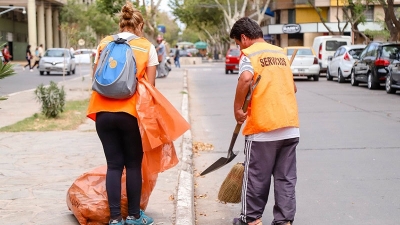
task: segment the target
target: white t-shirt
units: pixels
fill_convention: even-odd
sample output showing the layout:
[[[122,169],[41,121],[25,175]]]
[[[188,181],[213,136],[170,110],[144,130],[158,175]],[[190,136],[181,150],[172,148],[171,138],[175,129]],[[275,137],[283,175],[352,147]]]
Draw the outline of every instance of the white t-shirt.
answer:
[[[158,65],[159,64],[158,59],[157,53],[154,45],[152,43],[151,45],[149,55],[149,60],[147,66],[147,67],[154,66]],[[124,38],[125,39],[132,35],[132,33],[128,32],[122,32],[117,34],[120,38]],[[97,63],[97,59],[99,58],[99,51],[97,51],[96,55],[96,59],[95,63]],[[99,50],[99,46],[97,49]]]
[[[295,127],[285,127],[283,128],[282,128],[267,132],[263,132],[255,134],[250,135],[246,135],[245,139],[247,140],[264,142],[262,141],[275,141],[293,138],[300,137],[300,133],[299,128]],[[246,56],[243,55],[240,60],[239,65],[239,77],[244,71],[248,71],[252,74],[254,75],[254,68],[252,67],[250,59]]]

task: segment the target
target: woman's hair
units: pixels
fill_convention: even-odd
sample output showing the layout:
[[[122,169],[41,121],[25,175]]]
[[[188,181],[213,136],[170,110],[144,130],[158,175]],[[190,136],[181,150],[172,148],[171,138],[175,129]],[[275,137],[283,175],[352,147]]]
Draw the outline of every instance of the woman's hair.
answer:
[[[28,45],[26,49],[29,50],[31,46],[32,45]]]
[[[120,30],[121,31],[122,31],[126,28],[130,29],[133,31],[140,31],[140,24],[144,24],[144,22],[143,17],[141,13],[138,9],[134,8],[133,4],[129,1],[126,1],[126,4],[123,6],[119,16],[120,18],[119,24]]]
[[[247,17],[244,17],[236,21],[231,30],[230,34],[230,38],[235,39],[241,41],[241,34],[243,34],[247,37],[252,40],[260,38],[263,38],[263,33],[260,26],[253,20]]]

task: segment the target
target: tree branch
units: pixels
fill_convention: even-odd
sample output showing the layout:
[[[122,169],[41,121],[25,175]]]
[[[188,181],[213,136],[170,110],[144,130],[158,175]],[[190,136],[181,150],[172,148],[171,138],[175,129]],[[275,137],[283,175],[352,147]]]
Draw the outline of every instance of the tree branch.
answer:
[[[321,21],[330,34],[334,34],[334,32],[326,25],[324,20],[319,9],[317,8],[313,2],[310,1],[312,0],[308,0],[308,3],[311,4],[316,11]]]

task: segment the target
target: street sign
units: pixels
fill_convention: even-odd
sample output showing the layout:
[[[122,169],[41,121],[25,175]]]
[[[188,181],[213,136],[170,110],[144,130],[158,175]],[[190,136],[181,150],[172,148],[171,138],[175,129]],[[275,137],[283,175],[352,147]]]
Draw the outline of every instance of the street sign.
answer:
[[[79,45],[82,46],[86,43],[85,42],[83,39],[79,39],[78,42]]]

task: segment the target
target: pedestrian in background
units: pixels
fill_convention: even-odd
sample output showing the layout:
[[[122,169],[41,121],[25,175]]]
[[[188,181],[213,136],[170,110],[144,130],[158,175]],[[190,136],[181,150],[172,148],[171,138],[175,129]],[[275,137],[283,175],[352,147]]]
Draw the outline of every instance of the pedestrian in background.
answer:
[[[180,68],[180,60],[179,62],[180,58],[180,54],[179,56],[180,52],[177,44],[175,47],[176,48],[174,58],[174,63],[177,68]]]
[[[273,225],[289,225],[293,223],[296,210],[296,204],[295,187],[297,179],[296,164],[296,147],[299,142],[299,125],[297,104],[295,95],[296,89],[289,61],[282,48],[266,43],[263,38],[263,33],[260,27],[254,20],[245,17],[238,20],[231,29],[230,36],[240,48],[243,54],[239,66],[239,76],[234,103],[234,115],[238,124],[246,123],[243,130],[245,137],[245,155],[243,185],[241,200],[242,206],[240,217],[234,219],[233,224],[239,225],[244,224],[262,224],[261,220],[268,198],[272,176],[274,179],[274,185],[275,203],[273,209]],[[262,76],[253,93],[248,112],[244,113],[242,107],[249,87],[258,76]]]
[[[26,66],[27,67],[28,66],[31,72],[33,71],[31,65],[32,54],[30,49],[31,47],[31,45],[28,45],[26,49],[26,57],[27,63],[23,68],[24,71]]]
[[[2,48],[2,52],[4,59],[4,63],[6,64],[11,60],[12,56],[10,53],[8,44],[5,44],[3,50]]]
[[[158,36],[157,41],[158,45],[156,49],[157,50],[158,60],[159,64],[157,70],[158,74],[157,77],[164,77],[166,74],[165,68],[166,50],[165,44],[163,42],[163,38],[162,36]]]
[[[142,187],[142,162],[143,154],[142,142],[138,124],[136,107],[137,93],[127,99],[113,99],[105,97],[93,90],[89,105],[87,116],[95,121],[96,129],[98,135],[102,143],[107,163],[106,185],[106,189],[110,213],[110,219],[109,224],[118,225],[142,225],[153,224],[153,219],[147,216],[140,208],[140,203]],[[155,85],[156,66],[158,63],[157,54],[154,46],[148,40],[143,37],[143,33],[144,21],[141,12],[133,7],[132,3],[127,1],[121,10],[119,23],[120,33],[116,34],[121,38],[126,39],[133,35],[138,36],[128,43],[132,46],[137,46],[131,49],[136,57],[137,77],[147,79],[150,84]],[[128,216],[125,221],[122,217],[121,210],[121,180],[124,166],[126,170],[126,186],[128,202]],[[108,36],[99,43],[94,64],[93,77],[96,70],[101,52],[109,42],[114,40],[112,36]]]
[[[38,69],[39,67],[39,63],[40,59],[39,54],[39,49],[40,48],[36,47],[33,58],[34,62],[34,66],[33,64],[32,69],[33,69],[36,65]]]

